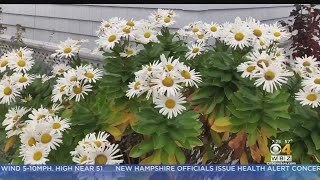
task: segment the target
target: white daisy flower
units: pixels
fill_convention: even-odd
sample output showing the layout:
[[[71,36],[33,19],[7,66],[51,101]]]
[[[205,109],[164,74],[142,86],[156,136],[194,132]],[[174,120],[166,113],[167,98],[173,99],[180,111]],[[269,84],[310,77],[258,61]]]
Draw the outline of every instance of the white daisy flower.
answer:
[[[99,131],[97,137],[94,132],[93,135],[94,135],[92,139],[91,138],[92,146],[93,146],[97,148],[104,147],[102,146],[110,145],[110,142],[106,139],[111,135],[109,134],[108,133],[103,131]]]
[[[36,132],[34,128],[30,128],[30,126],[27,126],[20,135],[21,145],[20,152],[22,152],[27,148],[29,148],[38,144],[36,140],[37,136]]]
[[[65,131],[65,130],[70,129],[70,124],[68,120],[67,119],[63,119],[57,116],[53,116],[55,117],[48,117],[47,120],[54,132],[60,133],[60,134]]]
[[[6,130],[12,129],[13,125],[14,126],[18,124],[22,116],[23,117],[29,110],[27,108],[23,107],[15,106],[17,107],[10,108],[7,113],[6,112],[5,118],[2,123],[3,126],[6,126],[5,130],[8,131]]]
[[[243,78],[247,78],[248,76],[251,80],[254,74],[255,76],[256,71],[257,73],[259,69],[257,68],[255,63],[249,61],[247,62],[242,63],[237,67],[237,71],[240,72],[242,72],[241,77]]]
[[[198,83],[202,82],[201,78],[201,74],[200,76],[199,72],[195,72],[195,70],[194,69],[190,70],[190,67],[189,67],[185,65],[183,65],[183,67],[182,65],[180,69],[179,67],[179,72],[181,76],[184,80],[184,83],[185,81],[187,87],[189,86],[193,87],[191,86],[196,86],[198,89]]]
[[[301,102],[299,103],[303,105],[303,106],[308,105],[312,107],[312,108],[316,108],[316,107],[320,106],[320,95],[319,93],[314,91],[307,88],[303,88],[305,89],[300,89],[299,92],[296,93],[296,100]]]
[[[53,68],[52,72],[54,76],[58,75],[62,75],[64,72],[68,71],[71,67],[68,65],[64,63],[59,63],[61,64],[55,64],[53,67]]]
[[[54,86],[54,87],[51,98],[51,101],[55,103],[59,101],[60,102],[62,103],[63,102],[63,98],[65,94],[66,96],[68,92],[67,88],[69,87],[65,84],[61,84],[59,83],[55,85]]]
[[[310,67],[308,68],[318,67],[320,63],[318,62],[316,58],[313,57],[315,56],[309,56],[305,55],[304,57],[297,57],[295,61],[295,65],[298,66],[304,67],[305,68]]]
[[[157,35],[157,34],[153,29],[146,27],[141,27],[143,28],[139,28],[136,32],[136,41],[143,44],[146,44],[150,42],[158,42]]]
[[[33,54],[34,53],[32,49],[25,47],[22,48],[21,46],[19,49],[13,50],[13,54],[14,54],[19,57],[21,58],[24,57],[31,57]]]
[[[264,63],[260,63],[262,64],[262,68],[260,68],[258,73],[256,73],[253,77],[257,78],[254,84],[258,87],[262,85],[263,83],[263,90],[267,91],[265,92],[273,93],[274,89],[277,90],[279,85],[280,88],[281,86],[281,85],[287,82],[287,77],[292,75],[294,74],[284,69],[280,66],[276,64],[272,64],[267,67]]]
[[[189,51],[189,52],[186,53],[186,59],[188,60],[192,59],[196,56],[200,55],[201,53],[205,51],[205,47],[203,43],[194,43],[196,44],[192,44],[191,47],[188,47]]]
[[[131,45],[126,47],[125,46],[124,52],[121,52],[120,55],[122,57],[128,57],[126,58],[133,56],[135,56],[139,51],[137,48]]]
[[[210,24],[205,23],[204,26],[204,28],[207,33],[210,37],[214,37],[215,38],[219,37],[219,34],[221,30],[221,26],[216,23],[211,22]]]
[[[235,49],[238,48],[242,49],[246,47],[249,47],[252,40],[253,36],[249,29],[250,28],[244,27],[246,26],[242,26],[235,29],[235,30],[231,32],[225,33],[227,31],[224,31],[226,38],[226,43],[231,46],[231,47]]]
[[[61,134],[56,132],[53,128],[52,125],[47,122],[41,122],[37,127],[35,130],[37,135],[36,140],[45,146],[51,149],[56,150],[56,147],[59,147],[62,142],[61,137],[62,139],[62,135]]]
[[[119,32],[117,30],[111,29],[106,32],[101,36],[98,37],[100,38],[96,41],[99,46],[100,47],[101,47],[105,50],[109,50],[113,48],[117,42],[118,43],[120,40],[121,36]]]
[[[320,91],[320,74],[316,74],[310,77],[306,77],[303,79],[301,84],[303,84],[301,85],[311,90]]]
[[[21,73],[15,73],[11,76],[13,76],[13,78],[15,81],[18,87],[23,88],[25,88],[31,84],[35,78],[35,76],[30,74],[24,73],[25,74]]]
[[[58,49],[54,51],[57,53],[52,54],[51,57],[56,57],[57,55],[60,59],[63,58],[71,58],[75,56],[79,51],[81,47],[81,43],[86,41],[83,40],[79,41],[80,40],[75,40],[68,38],[66,41],[62,42],[58,45]]]
[[[6,54],[2,56],[1,55],[0,62],[0,73],[6,71],[8,66],[9,60],[8,56]]]
[[[72,161],[78,164],[87,164],[90,159],[89,159],[88,155],[88,151],[92,151],[88,148],[92,149],[91,147],[83,148],[83,146],[78,145],[75,149],[75,151],[71,151],[70,153],[73,157],[72,156]]]
[[[31,56],[23,56],[21,57],[17,56],[13,56],[11,60],[10,60],[8,65],[10,68],[11,69],[15,71],[16,72],[23,72],[25,73],[31,69],[35,62],[33,61]]]
[[[46,164],[46,162],[50,160],[46,157],[48,157],[49,153],[50,150],[44,146],[40,144],[38,145],[36,145],[29,148],[24,151],[23,155],[20,156],[24,157],[24,163],[27,164]]]
[[[123,163],[123,159],[118,159],[121,158],[123,156],[122,154],[116,155],[120,150],[118,147],[119,145],[114,144],[110,144],[103,147],[103,146],[99,148],[93,148],[92,151],[89,152],[89,157],[90,161],[87,163],[90,164],[102,165],[111,164],[118,164]]]
[[[157,98],[155,102],[156,105],[155,108],[161,108],[159,111],[162,115],[167,116],[168,119],[171,119],[172,117],[176,117],[177,115],[182,113],[183,110],[187,110],[186,109],[183,105],[180,104],[186,103],[185,98],[181,93],[176,94],[178,95],[172,96],[165,96],[163,95]]]
[[[291,34],[287,32],[286,29],[276,22],[275,24],[269,26],[269,31],[271,38],[272,39],[276,41],[282,41],[287,39],[290,35]]]
[[[179,58],[173,60],[173,56],[166,58],[164,54],[162,54],[161,56],[160,54],[161,66],[163,66],[164,70],[168,72],[177,70],[177,67],[180,65]]]
[[[128,88],[129,86],[129,88],[126,93],[126,96],[130,99],[135,96],[139,97],[142,94],[148,90],[146,86],[147,86],[146,82],[142,79],[138,77],[136,77],[135,81],[129,83]]]
[[[25,103],[32,101],[33,98],[32,97],[29,93],[27,96],[26,96],[22,99],[20,100]]]
[[[78,83],[74,85],[70,88],[69,96],[69,100],[73,99],[75,97],[76,102],[78,102],[82,99],[80,98],[84,98],[84,95],[88,95],[88,92],[92,91],[92,86],[90,84],[86,84],[80,85],[82,84]]]
[[[157,75],[153,80],[152,78],[151,83],[153,86],[152,88],[156,89],[157,91],[160,95],[164,95],[165,93],[168,95],[175,96],[182,87],[178,84],[182,82],[182,79],[180,78],[176,75],[172,73],[164,73],[161,75]]]
[[[97,81],[97,80],[101,79],[104,74],[104,72],[98,68],[95,68],[91,65],[86,65],[82,67],[84,68],[84,73],[83,75],[86,83],[87,82],[92,83],[96,83]]]
[[[44,120],[46,117],[51,116],[51,115],[48,109],[47,108],[43,108],[42,104],[41,107],[37,109],[34,109],[30,112],[32,113],[27,116],[33,121],[37,121]]]
[[[18,86],[16,85],[11,85],[13,84],[6,81],[1,81],[0,84],[0,104],[8,104],[8,105],[16,101],[16,97],[20,96],[20,92]]]

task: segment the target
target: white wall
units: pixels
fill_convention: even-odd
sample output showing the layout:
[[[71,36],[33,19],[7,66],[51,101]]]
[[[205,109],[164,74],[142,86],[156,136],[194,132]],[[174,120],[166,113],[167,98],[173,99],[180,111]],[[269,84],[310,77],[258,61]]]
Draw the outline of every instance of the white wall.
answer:
[[[158,8],[163,8],[174,9],[180,17],[177,22],[173,27],[175,29],[179,28],[194,20],[201,20],[207,22],[213,21],[219,23],[227,21],[233,21],[236,16],[245,17],[251,16],[266,23],[272,23],[276,21],[288,19],[289,14],[293,8],[293,4],[197,4],[121,4],[35,4],[0,4],[2,8],[1,21],[8,29],[4,34],[11,35],[15,34],[15,25],[20,24],[26,28],[25,38],[39,41],[57,43],[64,40],[68,37],[75,39],[87,39],[91,42],[86,46],[90,48],[95,47],[96,32],[101,20],[116,16],[128,19],[130,18],[139,19],[146,18],[152,12]]]

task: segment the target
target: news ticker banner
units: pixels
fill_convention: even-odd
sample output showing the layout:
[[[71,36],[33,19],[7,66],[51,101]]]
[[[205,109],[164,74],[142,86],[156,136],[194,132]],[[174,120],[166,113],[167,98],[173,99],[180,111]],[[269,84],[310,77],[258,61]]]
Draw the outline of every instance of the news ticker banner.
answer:
[[[255,179],[259,178],[278,179],[307,179],[309,180],[318,179],[320,168],[319,164],[297,165],[102,165],[104,166],[97,165],[4,165],[0,165],[0,180],[15,179],[21,179],[25,180],[32,179],[59,179],[63,180],[68,179],[137,179],[157,179],[161,180],[170,179],[184,180],[207,179],[243,179],[247,180],[251,178]]]

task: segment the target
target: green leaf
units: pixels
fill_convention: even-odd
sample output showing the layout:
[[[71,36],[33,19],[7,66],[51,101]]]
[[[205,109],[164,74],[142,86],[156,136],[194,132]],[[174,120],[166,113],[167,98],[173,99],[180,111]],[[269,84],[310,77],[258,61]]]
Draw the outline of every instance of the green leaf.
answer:
[[[316,150],[319,150],[320,148],[320,135],[316,132],[315,131],[311,133],[311,137],[313,141],[314,145],[315,143]]]

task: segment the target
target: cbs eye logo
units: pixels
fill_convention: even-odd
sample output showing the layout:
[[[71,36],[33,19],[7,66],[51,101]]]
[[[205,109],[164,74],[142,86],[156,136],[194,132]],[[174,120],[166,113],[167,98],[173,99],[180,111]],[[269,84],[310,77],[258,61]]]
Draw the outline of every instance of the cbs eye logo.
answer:
[[[281,153],[282,151],[282,153],[286,153],[288,155],[292,154],[291,153],[290,144],[286,144],[282,149],[281,145],[277,144],[272,144],[270,147],[270,151],[273,155],[277,155]]]

